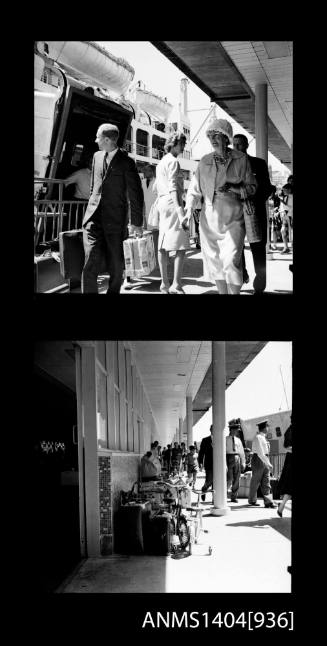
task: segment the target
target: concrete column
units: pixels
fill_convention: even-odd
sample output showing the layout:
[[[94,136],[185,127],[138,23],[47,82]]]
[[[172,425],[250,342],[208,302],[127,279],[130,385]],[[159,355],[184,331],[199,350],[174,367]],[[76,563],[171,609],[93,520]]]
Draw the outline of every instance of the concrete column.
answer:
[[[182,418],[179,418],[179,442],[180,444],[183,440],[183,422]]]
[[[84,442],[85,478],[85,511],[87,546],[87,557],[93,557],[100,556],[100,524],[99,501],[99,482],[98,461],[97,438],[97,408],[96,385],[95,351],[94,347],[81,347],[81,395],[80,399],[82,403],[81,419]]]
[[[187,447],[188,447],[193,444],[193,419],[192,400],[192,396],[187,396],[186,399],[186,414],[187,436]]]
[[[267,84],[257,84],[255,88],[255,125],[256,147],[256,156],[261,158],[268,162],[268,123],[267,100]]]
[[[225,395],[226,373],[225,348],[225,342],[212,341],[212,392],[213,436],[213,474],[214,504],[212,514],[218,516],[227,514],[230,510],[227,504],[226,454],[226,442],[224,433],[225,421]]]
[[[267,97],[267,84],[257,84],[255,87],[255,126],[256,148],[256,156],[265,160],[268,164],[268,120]],[[266,253],[269,253],[269,219],[267,216],[267,236]],[[266,212],[267,210],[267,203],[266,205]]]

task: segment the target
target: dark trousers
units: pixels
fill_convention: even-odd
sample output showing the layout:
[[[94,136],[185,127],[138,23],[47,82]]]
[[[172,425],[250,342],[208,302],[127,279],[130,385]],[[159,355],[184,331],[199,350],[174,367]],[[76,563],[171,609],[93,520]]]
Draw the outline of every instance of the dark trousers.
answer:
[[[254,243],[250,243],[250,246],[252,254],[255,272],[255,277],[253,283],[253,287],[255,291],[260,292],[264,291],[266,284],[266,243],[263,241]],[[243,274],[243,281],[247,274],[245,263],[245,259],[244,248],[242,254]]]
[[[250,503],[255,503],[257,499],[257,492],[260,485],[265,504],[268,505],[272,502],[272,498],[270,482],[270,470],[268,466],[261,460],[257,454],[252,455],[252,475],[250,483],[249,499],[248,499]]]
[[[204,493],[210,488],[212,488],[213,484],[213,467],[206,469],[206,477],[205,482],[202,488],[202,490]]]
[[[106,294],[119,293],[121,287],[124,268],[123,241],[123,232],[111,232],[99,221],[94,221],[90,220],[83,230],[83,239],[85,254],[85,262],[82,274],[82,293],[98,293],[97,280],[99,273],[109,271],[109,286]]]
[[[240,476],[241,472],[240,459],[239,455],[227,454],[226,458],[227,462],[227,490],[232,484],[232,490],[231,497],[232,499],[237,498],[238,493],[239,489],[239,484]]]

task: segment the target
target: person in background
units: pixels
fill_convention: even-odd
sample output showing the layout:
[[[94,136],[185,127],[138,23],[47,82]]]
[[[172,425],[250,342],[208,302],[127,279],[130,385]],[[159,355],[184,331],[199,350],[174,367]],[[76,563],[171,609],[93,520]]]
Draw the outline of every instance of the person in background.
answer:
[[[161,463],[159,455],[158,442],[159,441],[156,441],[151,444],[151,452],[152,458],[151,458],[157,470],[157,475],[159,476],[161,472]]]
[[[269,216],[270,238],[270,250],[277,250],[278,234],[280,230],[281,226],[281,221],[279,213],[280,200],[278,196],[276,186],[273,186],[273,191],[269,199]]]
[[[187,221],[184,211],[182,199],[184,179],[177,157],[183,152],[187,138],[182,132],[174,132],[167,140],[165,146],[165,154],[157,166],[156,173],[156,185],[158,196],[159,226],[158,253],[158,260],[161,277],[160,291],[165,294],[185,294],[182,284],[182,275],[185,251],[190,249],[190,244]],[[168,280],[168,254],[174,254],[174,276],[172,286]]]
[[[174,442],[174,447],[172,448],[171,461],[171,466],[173,475],[175,475],[179,474],[181,468],[182,450],[178,442]]]
[[[265,420],[257,424],[258,428],[257,434],[253,441],[252,448],[253,453],[252,460],[252,475],[250,483],[250,487],[248,503],[253,506],[259,506],[257,499],[257,492],[260,485],[264,501],[264,506],[267,508],[274,508],[277,506],[273,503],[270,484],[270,471],[273,467],[269,460],[269,444],[265,438],[269,428],[268,420]]]
[[[282,218],[282,226],[281,231],[284,247],[281,253],[283,254],[290,253],[289,243],[291,242],[292,238],[292,232],[293,204],[293,175],[290,175],[286,184],[282,188],[280,195],[280,211]]]
[[[141,181],[143,191],[144,199],[144,219],[143,223],[144,229],[148,229],[153,230],[152,226],[148,224],[148,216],[150,211],[153,204],[157,198],[157,194],[155,186],[155,166],[149,164],[144,167],[143,171],[144,177]]]
[[[151,451],[149,451],[141,458],[140,473],[140,477],[142,482],[146,482],[154,480],[159,480],[159,475],[157,467],[153,460],[153,456]]]
[[[171,460],[172,450],[172,446],[171,444],[167,444],[167,448],[164,454],[164,461],[165,467],[164,467],[167,471],[168,475],[170,474],[171,468]]]
[[[199,200],[204,199],[199,224],[203,262],[208,272],[211,281],[216,284],[218,294],[239,294],[243,283],[242,260],[242,255],[245,233],[245,221],[243,211],[243,201],[256,193],[256,181],[252,173],[249,160],[245,154],[228,146],[233,143],[233,133],[232,126],[228,120],[214,118],[208,124],[206,132],[214,151],[202,157],[192,178],[187,192],[186,205],[187,218],[188,222],[192,216],[192,210],[198,208]]]
[[[231,486],[231,502],[238,502],[237,495],[238,497],[239,485],[241,471],[243,472],[245,468],[245,456],[242,441],[236,434],[239,428],[239,424],[232,419],[229,423],[229,436],[226,437],[226,451],[227,473],[227,491]]]
[[[273,187],[270,181],[268,166],[265,160],[260,158],[248,155],[247,150],[249,145],[247,137],[242,134],[235,134],[233,140],[233,145],[235,149],[246,154],[249,160],[252,171],[257,183],[257,189],[255,194],[252,198],[255,210],[255,216],[260,232],[260,241],[253,242],[249,240],[255,271],[255,277],[253,283],[254,294],[262,294],[266,286],[266,254],[267,232],[267,214],[266,203],[273,190]],[[245,268],[245,257],[243,248],[243,263]]]
[[[64,181],[65,188],[69,186],[74,186],[73,201],[78,202],[84,202],[88,200],[90,196],[92,160],[92,154],[85,154],[81,159],[80,168],[68,176]],[[75,225],[77,229],[81,226],[82,216],[83,215],[82,208],[77,204],[72,206],[72,216],[76,218]]]
[[[181,442],[181,449],[182,453],[181,462],[181,467],[183,473],[185,469],[185,464],[186,454],[187,454],[185,442]]]
[[[88,155],[81,158],[81,164],[79,169],[75,171],[64,180],[65,187],[71,185],[75,185],[74,194],[73,193],[74,200],[88,200],[90,195],[91,179],[92,159],[92,155]]]
[[[198,456],[198,462],[200,471],[202,471],[204,465],[205,471],[205,482],[202,488],[202,492],[201,498],[204,503],[206,496],[206,492],[209,488],[213,486],[213,444],[212,440],[213,430],[213,424],[210,427],[210,436],[207,436],[202,439]]]
[[[187,484],[191,487],[193,483],[193,489],[195,486],[198,470],[198,463],[196,451],[194,445],[191,445],[188,452],[185,457],[185,463],[187,474]]]
[[[282,500],[279,504],[277,510],[277,514],[282,517],[284,508],[288,500],[292,498],[292,429],[292,415],[291,417],[291,424],[286,431],[284,437],[284,447],[287,451],[282,471],[278,485],[278,494],[284,496]]]
[[[106,294],[120,294],[124,267],[123,240],[128,237],[128,197],[131,208],[131,227],[137,235],[142,235],[143,209],[143,193],[140,178],[137,172],[135,162],[122,150],[118,147],[119,131],[117,125],[104,123],[98,128],[95,140],[100,150],[94,154],[93,160],[90,196],[83,220],[83,241],[85,253],[85,262],[82,273],[82,293],[98,293],[97,279],[105,260],[109,276],[109,286]]]

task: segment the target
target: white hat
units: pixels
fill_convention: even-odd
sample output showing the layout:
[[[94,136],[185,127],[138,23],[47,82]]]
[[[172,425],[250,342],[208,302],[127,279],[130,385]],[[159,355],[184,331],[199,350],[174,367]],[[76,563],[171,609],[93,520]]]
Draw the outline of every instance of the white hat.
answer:
[[[224,119],[218,119],[214,116],[208,123],[206,130],[206,135],[210,131],[216,131],[220,132],[224,134],[228,137],[230,144],[232,144],[233,138],[233,131],[232,126],[229,121],[228,121]]]

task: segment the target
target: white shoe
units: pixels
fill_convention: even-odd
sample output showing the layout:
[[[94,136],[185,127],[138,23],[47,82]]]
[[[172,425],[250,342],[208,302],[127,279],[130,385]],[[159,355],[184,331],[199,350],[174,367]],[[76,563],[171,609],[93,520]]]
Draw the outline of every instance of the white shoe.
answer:
[[[127,280],[128,279],[125,279],[122,286],[123,288],[123,289],[127,290],[131,290],[133,287],[134,286],[132,282]]]

